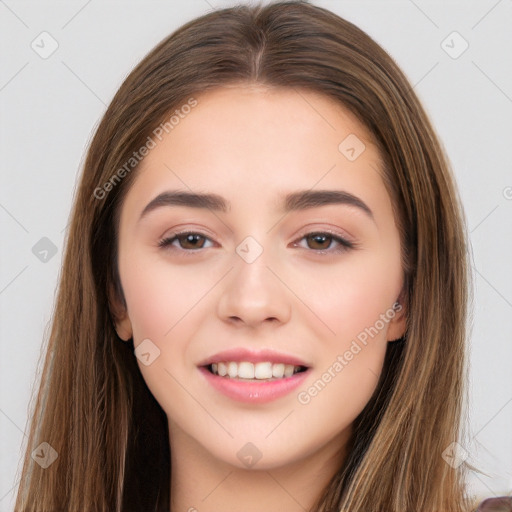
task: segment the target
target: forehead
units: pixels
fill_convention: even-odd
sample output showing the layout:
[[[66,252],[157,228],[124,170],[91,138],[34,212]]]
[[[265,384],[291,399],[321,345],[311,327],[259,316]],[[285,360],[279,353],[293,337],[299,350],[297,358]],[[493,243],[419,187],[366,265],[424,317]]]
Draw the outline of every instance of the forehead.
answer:
[[[278,206],[278,196],[296,189],[327,188],[349,188],[351,192],[369,197],[382,191],[380,155],[368,130],[343,106],[327,96],[306,90],[257,86],[226,86],[194,96],[197,104],[185,114],[161,138],[143,159],[136,173],[136,179],[128,196],[135,194],[148,200],[166,189],[181,189],[205,192],[217,192],[223,195],[255,201],[267,196],[273,205]]]
[[[295,88],[272,88],[259,85],[245,86],[230,85],[204,92],[196,97],[197,106],[179,120],[179,125],[172,128],[171,133],[177,133],[191,145],[197,143],[198,156],[213,149],[215,153],[220,153],[220,149],[230,148],[228,156],[233,157],[248,149],[260,149],[267,158],[272,151],[274,159],[283,154],[289,157],[294,154],[303,157],[308,154],[315,157],[315,161],[324,154],[338,155],[340,142],[352,133],[373,146],[373,137],[365,127],[347,108],[328,96],[307,90]],[[165,137],[163,147],[168,142],[173,143],[172,137]],[[320,154],[316,149],[320,144],[323,150]],[[311,141],[305,146],[304,141]],[[178,141],[174,136],[176,146]]]

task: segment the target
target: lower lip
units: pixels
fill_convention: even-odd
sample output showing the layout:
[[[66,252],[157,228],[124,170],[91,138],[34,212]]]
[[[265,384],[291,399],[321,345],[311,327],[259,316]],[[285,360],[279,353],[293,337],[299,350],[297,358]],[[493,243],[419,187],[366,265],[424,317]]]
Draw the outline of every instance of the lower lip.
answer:
[[[216,389],[228,397],[238,401],[249,403],[266,403],[287,395],[302,384],[309,374],[310,369],[293,375],[293,376],[271,381],[251,382],[228,378],[212,374],[206,367],[200,367],[199,369],[209,383]]]

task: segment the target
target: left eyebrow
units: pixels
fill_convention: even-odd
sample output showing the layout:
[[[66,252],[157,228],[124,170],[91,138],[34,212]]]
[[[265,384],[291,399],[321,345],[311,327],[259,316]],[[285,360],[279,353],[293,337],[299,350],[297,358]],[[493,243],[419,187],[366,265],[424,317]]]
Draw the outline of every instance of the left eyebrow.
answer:
[[[358,208],[373,220],[374,218],[372,210],[358,197],[346,191],[336,190],[303,190],[287,194],[284,198],[283,205],[281,209],[283,213],[336,204]],[[230,203],[224,198],[216,194],[208,194],[182,191],[167,191],[158,195],[146,205],[139,218],[139,221],[151,211],[161,207],[183,206],[193,208],[209,209],[214,211],[227,212],[230,208]]]

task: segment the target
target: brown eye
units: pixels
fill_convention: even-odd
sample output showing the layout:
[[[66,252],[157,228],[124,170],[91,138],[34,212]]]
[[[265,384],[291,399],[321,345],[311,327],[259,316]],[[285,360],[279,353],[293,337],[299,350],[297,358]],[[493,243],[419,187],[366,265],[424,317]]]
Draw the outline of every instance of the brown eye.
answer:
[[[204,245],[205,236],[204,238],[202,235],[190,233],[188,234],[180,235],[176,237],[179,241],[182,248],[187,249],[193,249],[202,248]]]
[[[329,235],[325,234],[310,234],[305,237],[308,241],[308,247],[312,249],[323,250],[328,249],[331,244],[333,237]]]
[[[323,254],[343,252],[351,249],[355,247],[355,243],[349,241],[328,232],[313,232],[304,235],[300,240],[299,245],[300,246],[307,249],[311,249],[313,253]],[[306,246],[300,244],[304,239],[306,242]]]
[[[159,245],[160,247],[174,250],[174,249],[186,251],[191,251],[198,249],[209,248],[205,245],[206,241],[209,241],[209,238],[196,232],[184,232],[175,234],[160,240]]]

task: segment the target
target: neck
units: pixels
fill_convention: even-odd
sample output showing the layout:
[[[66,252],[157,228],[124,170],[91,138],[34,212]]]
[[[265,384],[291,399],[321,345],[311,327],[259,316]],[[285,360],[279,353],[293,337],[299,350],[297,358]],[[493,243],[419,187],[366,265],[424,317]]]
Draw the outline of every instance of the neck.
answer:
[[[246,512],[283,512],[303,512],[311,509],[331,479],[341,466],[345,455],[345,446],[351,433],[349,428],[337,437],[310,455],[283,465],[264,469],[244,469],[215,458],[198,443],[175,425],[169,422],[171,458],[170,512],[238,512],[242,510]]]

